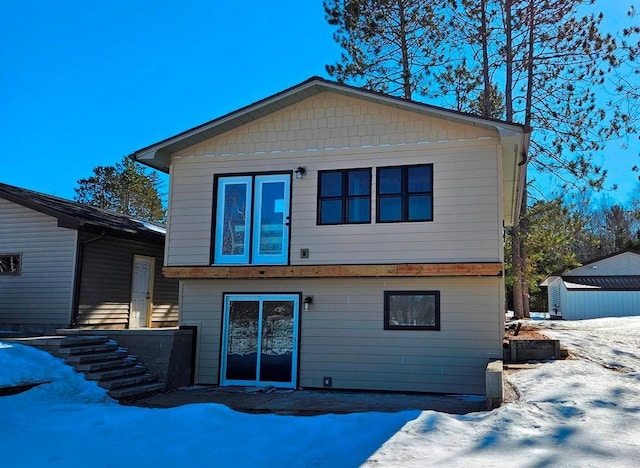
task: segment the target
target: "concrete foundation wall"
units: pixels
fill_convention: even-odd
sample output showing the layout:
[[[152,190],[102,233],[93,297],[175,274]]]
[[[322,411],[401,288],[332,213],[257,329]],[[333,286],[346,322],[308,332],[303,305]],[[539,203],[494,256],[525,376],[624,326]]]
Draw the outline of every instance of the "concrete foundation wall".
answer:
[[[76,329],[63,331],[67,335],[92,335],[103,334],[118,342],[120,346],[127,349],[130,355],[136,356],[140,362],[146,366],[150,372],[157,374],[159,378],[165,385],[165,390],[169,391],[180,387],[190,385],[192,378],[192,352],[193,330],[172,329],[116,330],[88,330]]]
[[[0,331],[15,332],[31,336],[42,335],[54,335],[56,330],[60,328],[60,324],[52,323],[0,323]]]
[[[498,360],[490,362],[487,366],[485,377],[486,391],[486,396],[492,408],[500,407],[504,399],[503,372],[503,362]]]
[[[505,348],[503,357],[506,362],[521,362],[558,359],[560,358],[560,344],[559,340],[529,340],[523,339],[521,340],[515,339],[509,341],[509,346]]]

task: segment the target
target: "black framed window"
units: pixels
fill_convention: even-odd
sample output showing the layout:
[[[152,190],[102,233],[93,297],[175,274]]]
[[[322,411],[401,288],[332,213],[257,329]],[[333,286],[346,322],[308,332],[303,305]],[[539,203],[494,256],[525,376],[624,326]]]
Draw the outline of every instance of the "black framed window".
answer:
[[[440,291],[384,291],[384,330],[440,330]]]
[[[0,275],[20,275],[21,271],[21,254],[0,254]]]
[[[371,223],[371,168],[361,169],[319,171],[318,178],[318,217],[317,221],[320,225]]]
[[[383,223],[394,222],[433,221],[433,164],[426,165],[383,167],[377,169],[377,222]]]

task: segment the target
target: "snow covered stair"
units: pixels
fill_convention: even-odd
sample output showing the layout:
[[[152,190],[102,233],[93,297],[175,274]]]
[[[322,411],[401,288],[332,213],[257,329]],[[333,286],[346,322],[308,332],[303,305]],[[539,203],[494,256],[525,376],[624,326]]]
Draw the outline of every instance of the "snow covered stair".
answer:
[[[26,343],[46,350],[52,354],[65,360],[66,363],[74,367],[76,371],[84,373],[88,380],[95,380],[99,385],[107,390],[110,397],[122,401],[131,401],[164,389],[164,384],[158,381],[157,376],[149,373],[146,367],[139,362],[135,356],[131,356],[126,349],[119,346],[117,342],[104,335],[83,335],[35,339],[30,343]]]

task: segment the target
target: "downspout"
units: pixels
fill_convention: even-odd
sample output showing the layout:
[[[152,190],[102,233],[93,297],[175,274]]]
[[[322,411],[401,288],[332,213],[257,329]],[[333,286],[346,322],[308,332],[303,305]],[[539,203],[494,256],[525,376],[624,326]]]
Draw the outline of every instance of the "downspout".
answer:
[[[106,233],[104,229],[98,237],[91,238],[79,243],[76,259],[76,273],[74,281],[74,289],[72,309],[72,319],[70,325],[71,329],[76,326],[79,309],[80,290],[82,273],[84,251],[84,247],[89,244],[97,241],[105,237]]]

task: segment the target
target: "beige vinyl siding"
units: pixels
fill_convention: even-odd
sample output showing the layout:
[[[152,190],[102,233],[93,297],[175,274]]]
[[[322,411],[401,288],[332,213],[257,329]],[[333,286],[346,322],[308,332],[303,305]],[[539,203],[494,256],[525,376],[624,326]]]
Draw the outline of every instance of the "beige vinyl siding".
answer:
[[[70,318],[77,234],[75,230],[57,227],[57,219],[6,200],[0,197],[0,254],[21,254],[21,274],[17,276],[7,275],[0,275],[0,324],[15,329],[38,330],[50,332],[57,327],[69,326]]]
[[[258,120],[236,130],[173,154],[171,168],[171,205],[167,246],[167,265],[206,265],[210,262],[213,191],[214,175],[277,171],[290,172],[300,165],[307,168],[304,179],[292,179],[291,244],[291,264],[334,264],[432,262],[493,262],[502,260],[502,224],[500,196],[501,166],[498,135],[489,131],[415,114],[328,93],[322,94]],[[375,167],[421,164],[433,163],[434,220],[430,222],[375,224]],[[316,226],[316,215],[318,170],[374,167],[372,178],[372,223],[363,225]],[[299,259],[300,248],[310,249],[309,259]]]
[[[488,360],[500,358],[502,350],[503,315],[500,278],[396,278],[390,279],[352,279],[340,280],[324,279],[224,281],[196,280],[183,280],[182,320],[186,322],[202,322],[198,365],[198,381],[204,384],[217,384],[219,377],[220,342],[223,293],[299,293],[313,296],[313,303],[309,311],[301,311],[299,350],[300,361],[299,386],[304,387],[322,387],[322,377],[333,377],[333,388],[484,394],[484,371]],[[441,294],[441,331],[383,330],[383,294],[384,290],[439,290]]]
[[[159,243],[152,243],[141,240],[107,237],[88,243],[84,249],[78,313],[76,325],[81,327],[124,328],[128,326],[131,295],[132,272],[134,255],[141,255],[155,258],[152,320],[151,327],[176,326],[178,321],[178,282],[163,277],[161,270],[163,259],[163,245]],[[82,233],[81,240],[86,241],[96,237],[96,234]],[[110,273],[105,276],[105,270]]]

